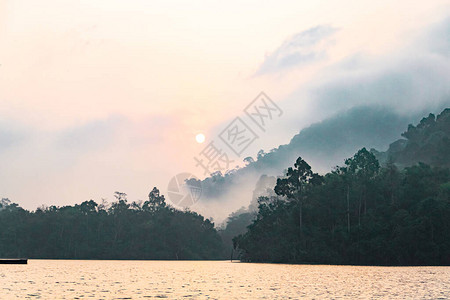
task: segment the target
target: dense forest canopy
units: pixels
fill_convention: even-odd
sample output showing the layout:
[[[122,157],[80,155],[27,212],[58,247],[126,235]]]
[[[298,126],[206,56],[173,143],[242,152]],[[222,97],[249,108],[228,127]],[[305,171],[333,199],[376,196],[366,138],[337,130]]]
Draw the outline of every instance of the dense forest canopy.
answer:
[[[431,114],[416,126],[410,125],[403,135],[404,139],[393,143],[385,153],[363,148],[324,176],[314,173],[309,163],[299,156],[281,177],[261,175],[253,191],[253,199],[247,208],[243,207],[230,216],[224,228],[217,230],[211,220],[189,210],[180,211],[166,204],[164,196],[155,187],[145,202],[128,202],[126,193],[116,192],[114,203],[97,203],[91,200],[73,206],[43,207],[31,212],[4,198],[0,202],[0,257],[107,259],[228,259],[234,248],[243,261],[262,262],[393,265],[450,265],[450,131],[450,109],[446,109],[437,117]],[[238,179],[231,173],[225,176],[215,174],[211,180],[232,183],[227,176]],[[258,161],[272,155],[260,153]],[[256,162],[249,159],[249,166],[257,166]]]
[[[209,201],[217,200],[224,201],[231,195],[241,194],[247,184],[254,185],[262,174],[277,176],[300,155],[314,166],[320,166],[321,171],[326,172],[333,166],[339,163],[363,146],[370,148],[382,149],[386,147],[394,140],[399,137],[400,132],[415,117],[408,118],[385,108],[374,106],[359,106],[333,116],[304,128],[290,140],[289,144],[281,145],[268,151],[260,150],[255,157],[247,157],[243,159],[247,166],[238,169],[234,169],[224,174],[218,172],[202,181],[204,200]],[[239,191],[233,194],[234,189]]]
[[[353,157],[346,160],[344,167],[339,167],[322,177],[312,172],[310,167],[303,159],[298,158],[293,168],[289,168],[284,177],[278,179],[275,189],[277,196],[259,198],[259,210],[255,219],[248,228],[247,232],[234,238],[234,244],[241,252],[241,259],[247,261],[262,262],[392,265],[450,265],[450,171],[420,163],[401,171],[392,163],[381,169],[373,154],[363,148]]]
[[[398,166],[402,167],[414,165],[419,162],[427,163],[433,166],[441,166],[450,167],[450,110],[448,107],[436,117],[433,113],[422,119],[417,126],[410,124],[407,130],[402,135],[405,139],[398,140],[390,145],[388,151],[384,152],[373,151],[379,160],[385,163],[389,162],[394,163]]]
[[[164,196],[160,194],[158,189],[154,188],[149,195],[149,200],[142,203],[135,202],[129,203],[125,193],[115,192],[116,201],[109,205],[99,204],[91,200],[72,206],[38,208],[34,213],[21,208],[7,199],[3,199],[0,204],[0,257],[60,258],[97,259],[217,259],[222,257],[223,248],[221,239],[211,221],[194,212],[188,211],[180,211],[166,204]]]
[[[392,143],[387,152],[368,151],[364,148],[345,161],[344,166],[338,167],[315,182],[309,182],[313,173],[305,160],[298,158],[293,168],[289,168],[284,176],[279,178],[271,194],[266,192],[266,197],[259,197],[259,209],[255,211],[250,206],[241,217],[235,215],[227,221],[233,232],[241,231],[241,235],[234,239],[234,243],[240,250],[242,260],[277,262],[299,262],[396,265],[409,264],[450,264],[450,189],[449,174],[450,158],[450,109],[446,109],[436,117],[432,114],[422,119],[417,126],[409,125],[407,131],[402,134],[405,139]],[[245,222],[249,225],[248,231],[238,227]]]

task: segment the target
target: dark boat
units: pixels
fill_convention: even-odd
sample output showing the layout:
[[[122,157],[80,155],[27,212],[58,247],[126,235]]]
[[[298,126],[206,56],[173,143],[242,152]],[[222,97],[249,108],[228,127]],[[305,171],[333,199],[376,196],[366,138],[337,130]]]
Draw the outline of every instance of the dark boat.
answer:
[[[0,259],[0,264],[27,264],[27,259],[19,258],[21,259]]]

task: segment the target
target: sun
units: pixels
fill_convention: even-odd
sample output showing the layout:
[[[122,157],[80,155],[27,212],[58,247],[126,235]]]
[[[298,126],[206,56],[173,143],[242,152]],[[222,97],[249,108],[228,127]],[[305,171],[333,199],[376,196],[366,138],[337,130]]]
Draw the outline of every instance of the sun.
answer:
[[[197,142],[198,143],[200,144],[204,142],[205,140],[205,135],[201,133],[197,134],[195,138]]]

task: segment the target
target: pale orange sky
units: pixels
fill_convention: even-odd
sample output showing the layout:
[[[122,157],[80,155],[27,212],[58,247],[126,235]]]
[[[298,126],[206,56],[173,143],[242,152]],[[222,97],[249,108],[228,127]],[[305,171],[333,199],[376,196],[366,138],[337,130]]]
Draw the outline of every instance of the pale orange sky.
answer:
[[[315,121],[306,95],[308,87],[319,82],[318,76],[349,56],[359,53],[374,57],[399,53],[431,24],[445,17],[449,1],[288,1],[125,1],[3,0],[0,5],[0,132],[8,136],[8,147],[0,148],[0,195],[29,208],[42,204],[66,204],[104,197],[112,201],[112,193],[117,190],[128,193],[130,200],[145,199],[152,186],[159,186],[164,193],[170,176],[187,170],[201,177],[192,159],[203,147],[195,142],[195,134],[203,132],[209,142],[221,127],[241,113],[243,108],[262,90],[279,103],[296,93],[306,93],[295,106],[305,117],[303,126]],[[263,73],[258,72],[282,44],[297,34],[317,26],[328,26],[335,31],[315,46],[314,51],[326,53],[323,58],[305,64]],[[282,133],[268,131],[246,155],[254,156],[259,148],[270,149],[288,141],[300,129],[287,126]],[[288,119],[280,119],[278,126],[283,124]]]

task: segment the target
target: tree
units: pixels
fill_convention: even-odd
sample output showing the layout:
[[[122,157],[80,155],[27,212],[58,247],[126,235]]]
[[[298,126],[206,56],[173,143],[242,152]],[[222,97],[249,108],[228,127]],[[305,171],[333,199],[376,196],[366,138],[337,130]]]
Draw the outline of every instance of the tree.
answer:
[[[286,178],[277,178],[277,183],[274,189],[275,193],[280,196],[285,196],[288,200],[297,202],[299,210],[299,223],[300,235],[302,234],[303,214],[303,204],[306,194],[307,185],[310,184],[316,185],[322,183],[322,178],[317,173],[313,173],[309,164],[300,157],[298,157],[293,167],[295,168],[289,167],[286,173]]]
[[[372,179],[378,174],[380,167],[379,163],[375,156],[364,148],[362,148],[351,158],[346,159],[345,162],[346,167],[342,170],[346,173],[349,178],[348,180],[355,179],[361,188],[360,189],[360,194],[358,206],[358,224],[361,225],[361,210],[364,205],[364,215],[367,211],[367,199],[366,195],[368,183]]]
[[[264,150],[262,149],[258,151],[257,156],[257,160],[259,160],[263,158],[266,154]]]
[[[116,192],[114,201],[109,209],[105,209],[105,204],[100,207],[93,199],[73,206],[56,206],[42,207],[33,212],[29,212],[21,208],[17,204],[4,200],[2,204],[8,202],[8,206],[0,211],[0,257],[56,258],[77,259],[217,259],[222,257],[223,244],[212,222],[200,215],[187,211],[181,211],[165,206],[164,197],[155,187],[151,194],[152,206],[162,208],[154,211],[139,209],[139,204],[129,204],[125,193]]]
[[[160,195],[160,191],[155,187],[154,187],[148,196],[149,200],[144,202],[143,207],[143,209],[152,212],[154,212],[162,208],[166,207],[165,199],[164,195]]]
[[[4,209],[10,205],[11,203],[11,201],[7,198],[1,198],[0,203],[0,209]]]
[[[247,166],[255,162],[253,158],[249,156],[250,157],[245,157],[243,160],[243,162],[245,162]]]

